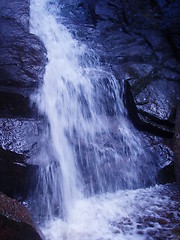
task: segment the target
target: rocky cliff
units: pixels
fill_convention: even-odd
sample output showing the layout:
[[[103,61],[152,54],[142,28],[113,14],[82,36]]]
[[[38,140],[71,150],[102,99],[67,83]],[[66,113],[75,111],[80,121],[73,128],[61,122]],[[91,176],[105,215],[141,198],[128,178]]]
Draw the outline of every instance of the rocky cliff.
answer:
[[[30,3],[28,0],[26,1],[1,1],[0,6],[0,81],[0,152],[1,176],[0,190],[12,197],[24,195],[24,191],[26,188],[25,183],[29,180],[25,179],[29,171],[34,166],[29,166],[26,161],[30,151],[33,151],[38,133],[37,114],[35,107],[31,104],[30,97],[42,81],[44,72],[44,68],[46,60],[46,51],[40,40],[35,36],[29,33],[29,25]]]
[[[2,0],[0,3],[0,88],[0,190],[9,196],[22,200],[26,198],[28,193],[27,189],[33,186],[32,177],[35,174],[37,167],[26,163],[30,153],[35,147],[38,131],[37,112],[30,100],[30,96],[37,88],[42,81],[44,72],[44,68],[46,60],[46,51],[40,40],[35,36],[29,33],[29,25],[30,3],[28,0],[23,1],[19,0],[15,0],[6,1]],[[0,239],[24,239],[24,235],[28,239],[41,239],[32,223],[27,222],[27,218],[31,219],[27,210],[16,202],[1,194],[0,197]],[[23,219],[25,212],[28,217]],[[17,216],[20,216],[17,220]]]

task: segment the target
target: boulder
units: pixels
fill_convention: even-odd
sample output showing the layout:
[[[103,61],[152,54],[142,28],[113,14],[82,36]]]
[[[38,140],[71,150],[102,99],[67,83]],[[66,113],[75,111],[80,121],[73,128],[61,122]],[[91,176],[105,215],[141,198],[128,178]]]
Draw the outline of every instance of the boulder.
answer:
[[[128,80],[130,87],[126,88],[129,92],[127,95],[132,93],[132,97],[131,101],[133,101],[136,109],[137,117],[142,123],[141,125],[146,125],[158,133],[163,133],[168,136],[172,137],[174,133],[174,129],[175,115],[176,107],[180,97],[179,98],[180,87],[179,83],[169,81],[161,79],[142,78],[141,80]]]
[[[1,193],[0,194],[0,239],[3,240],[25,240],[23,239],[30,240],[42,240],[41,234],[38,230],[34,224],[32,219],[26,207],[20,204],[15,200],[12,199]]]

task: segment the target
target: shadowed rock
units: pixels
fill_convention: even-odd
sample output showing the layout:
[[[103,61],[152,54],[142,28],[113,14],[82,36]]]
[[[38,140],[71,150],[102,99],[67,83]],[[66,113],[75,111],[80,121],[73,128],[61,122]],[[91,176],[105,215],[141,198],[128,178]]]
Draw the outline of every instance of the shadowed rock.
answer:
[[[27,0],[20,3],[20,1],[6,1],[2,0],[0,3],[0,33],[1,31],[0,40],[0,109],[0,117],[10,116],[15,117],[29,117],[36,113],[31,107],[29,98],[32,93],[42,81],[44,72],[44,68],[46,61],[46,50],[39,38],[34,35],[29,33],[29,1]]]
[[[23,239],[30,240],[42,240],[40,234],[36,228],[28,211],[24,206],[20,205],[17,201],[12,199],[1,193],[0,194],[0,239],[3,240],[25,240]]]
[[[0,148],[0,191],[6,194],[11,197],[19,199],[26,199],[30,191],[31,193],[32,189],[34,189],[37,183],[37,175],[38,167],[34,165],[30,165],[26,163],[23,155],[8,151]]]

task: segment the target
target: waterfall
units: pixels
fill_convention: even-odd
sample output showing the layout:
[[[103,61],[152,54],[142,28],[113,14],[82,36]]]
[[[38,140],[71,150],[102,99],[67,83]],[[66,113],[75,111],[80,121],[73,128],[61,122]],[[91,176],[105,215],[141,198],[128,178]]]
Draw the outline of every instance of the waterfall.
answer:
[[[36,103],[41,114],[44,118],[44,124],[42,133],[40,137],[40,147],[36,162],[39,166],[40,170],[39,175],[39,181],[35,195],[36,214],[43,215],[48,219],[52,219],[55,217],[69,221],[72,217],[72,211],[80,202],[82,209],[91,208],[89,203],[83,203],[84,199],[92,199],[97,195],[107,193],[112,194],[119,189],[133,189],[146,186],[153,183],[155,178],[155,166],[150,155],[148,160],[147,155],[148,153],[143,149],[142,144],[137,132],[127,118],[127,114],[123,102],[123,79],[120,84],[115,78],[106,65],[102,66],[99,62],[95,52],[77,39],[73,37],[71,30],[62,24],[61,17],[49,10],[48,0],[31,0],[31,32],[40,37],[46,47],[48,61],[44,77],[44,82],[37,93],[31,97]]]

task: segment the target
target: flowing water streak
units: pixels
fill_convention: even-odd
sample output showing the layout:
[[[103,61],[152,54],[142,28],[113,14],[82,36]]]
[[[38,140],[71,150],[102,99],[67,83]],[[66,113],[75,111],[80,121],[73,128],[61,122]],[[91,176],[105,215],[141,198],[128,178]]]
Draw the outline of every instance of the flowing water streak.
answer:
[[[48,56],[48,64],[46,68],[46,72],[44,78],[44,84],[40,93],[35,97],[41,112],[48,116],[48,121],[50,125],[52,147],[54,152],[53,155],[60,165],[61,173],[61,179],[59,182],[60,175],[56,175],[52,166],[48,166],[46,171],[43,173],[47,175],[42,181],[46,184],[43,185],[54,185],[54,187],[49,186],[56,195],[58,191],[56,202],[63,202],[63,207],[64,215],[67,215],[67,209],[69,209],[74,199],[81,195],[80,189],[82,187],[77,175],[78,172],[76,162],[76,158],[68,140],[68,136],[70,137],[75,130],[82,137],[90,135],[92,137],[95,132],[101,128],[101,123],[92,110],[94,108],[92,105],[92,86],[88,74],[89,70],[81,67],[79,63],[79,59],[86,51],[85,47],[72,38],[71,35],[65,27],[61,24],[57,24],[53,16],[49,14],[46,8],[46,1],[42,0],[37,1],[31,1],[31,31],[42,39],[47,50]],[[82,110],[82,106],[80,104],[80,97],[85,97],[91,118],[87,118]],[[53,160],[40,160],[45,162],[48,165]],[[47,187],[41,187],[47,189],[44,194],[49,194]],[[48,157],[41,154],[41,158],[46,158]],[[87,121],[83,121],[85,117]]]
[[[41,185],[39,189],[41,196],[39,203],[42,201],[42,211],[46,213],[50,217],[60,212],[67,219],[73,206],[77,199],[82,200],[84,196],[94,192],[99,192],[114,191],[120,188],[132,188],[141,186],[152,178],[154,173],[154,167],[150,167],[144,172],[141,161],[139,161],[139,157],[145,154],[141,147],[141,143],[135,132],[124,115],[125,110],[122,101],[121,92],[120,88],[112,74],[108,73],[98,66],[98,63],[86,47],[73,38],[66,27],[56,21],[55,17],[48,12],[46,0],[31,0],[31,31],[41,38],[47,50],[48,63],[46,67],[43,86],[35,97],[37,103],[40,111],[47,117],[48,125],[48,130],[44,135],[42,139],[41,150],[38,162],[40,166],[42,166],[40,175]],[[108,121],[106,117],[106,103],[103,102],[108,94],[107,102],[111,104],[110,108],[118,117],[121,124],[116,128],[121,136],[117,141],[117,147],[111,147],[112,135],[114,135],[114,130],[109,130]],[[104,144],[104,138],[110,139],[106,147]],[[61,204],[61,210],[58,209]]]
[[[77,66],[76,55],[76,42],[72,41],[70,35],[63,26],[57,26],[57,25],[54,19],[46,10],[45,1],[42,0],[38,1],[32,1],[31,6],[33,6],[32,11],[32,19],[36,19],[36,21],[32,21],[33,31],[36,34],[40,36],[44,43],[48,53],[48,64],[46,68],[46,72],[44,78],[44,83],[42,91],[37,98],[38,105],[41,111],[48,115],[51,131],[53,151],[55,152],[56,157],[60,162],[61,172],[62,176],[60,186],[61,184],[61,190],[56,200],[60,202],[62,197],[64,206],[63,209],[68,209],[69,201],[72,201],[79,192],[77,188],[77,183],[76,168],[73,153],[66,138],[65,133],[66,127],[73,122],[71,122],[70,118],[74,119],[73,113],[77,111],[76,106],[71,103],[67,97],[67,88],[66,86],[68,83],[67,79],[73,79],[76,85],[76,78],[81,79],[80,74],[81,69],[75,68]],[[71,67],[70,69],[66,63],[66,61],[71,61]],[[51,185],[52,182],[56,183],[57,177],[50,182]],[[72,85],[72,94],[76,89]],[[56,189],[51,190],[55,192],[59,188],[56,185]],[[54,175],[53,168],[52,170],[52,177]],[[49,175],[49,171],[47,169],[47,176]],[[45,184],[47,183],[49,179],[46,180]],[[83,50],[79,48],[79,52]],[[71,53],[68,49],[72,49]],[[58,31],[60,27],[61,31]],[[48,194],[48,190],[47,192],[44,194]]]

